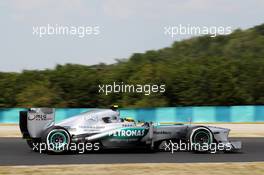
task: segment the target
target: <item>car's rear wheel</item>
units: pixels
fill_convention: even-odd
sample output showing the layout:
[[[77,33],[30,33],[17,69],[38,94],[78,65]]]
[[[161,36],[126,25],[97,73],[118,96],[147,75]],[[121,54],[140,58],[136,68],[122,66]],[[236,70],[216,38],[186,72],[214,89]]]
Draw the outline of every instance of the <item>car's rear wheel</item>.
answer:
[[[42,142],[46,144],[47,151],[49,152],[56,153],[60,153],[65,152],[68,150],[71,140],[71,138],[69,132],[64,128],[59,126],[55,126],[50,128],[45,131],[42,137]]]

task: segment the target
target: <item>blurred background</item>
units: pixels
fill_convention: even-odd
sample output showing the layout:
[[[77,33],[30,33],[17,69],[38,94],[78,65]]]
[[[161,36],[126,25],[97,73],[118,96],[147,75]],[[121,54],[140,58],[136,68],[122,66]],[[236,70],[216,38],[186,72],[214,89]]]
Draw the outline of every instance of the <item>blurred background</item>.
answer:
[[[154,3],[148,0],[144,1],[104,0],[87,2],[82,0],[70,1],[26,1],[11,0],[0,2],[1,39],[0,44],[1,49],[0,56],[0,107],[4,108],[13,107],[89,107],[107,107],[112,104],[117,104],[122,107],[156,107],[234,105],[264,105],[264,79],[264,46],[263,1],[256,0],[250,1],[214,1],[200,0],[176,1],[166,0],[166,2],[159,0]],[[32,26],[52,24],[83,26],[96,25],[100,26],[100,35],[82,38],[78,38],[71,36],[49,36],[41,38],[32,35]],[[179,24],[205,26],[231,26],[233,31],[231,34],[214,37],[206,36],[177,36],[173,38],[164,35],[164,26]],[[134,93],[104,94],[99,92],[98,84],[110,84],[114,82],[123,82],[127,84],[166,84],[166,93],[153,93],[149,95]]]

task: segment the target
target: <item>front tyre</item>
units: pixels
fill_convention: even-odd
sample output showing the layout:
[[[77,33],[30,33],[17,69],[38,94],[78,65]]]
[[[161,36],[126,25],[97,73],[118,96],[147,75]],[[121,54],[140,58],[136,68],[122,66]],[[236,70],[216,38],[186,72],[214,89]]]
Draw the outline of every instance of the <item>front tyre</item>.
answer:
[[[67,151],[69,147],[71,140],[70,134],[69,133],[65,128],[58,126],[53,126],[45,131],[42,137],[42,142],[45,143],[46,148],[48,152],[57,153],[62,153]]]
[[[212,148],[212,146],[211,148],[214,138],[213,140],[213,135],[211,131],[208,128],[204,127],[197,127],[193,129],[192,129],[191,133],[189,137],[189,142],[190,140],[191,147],[194,152],[210,152]]]

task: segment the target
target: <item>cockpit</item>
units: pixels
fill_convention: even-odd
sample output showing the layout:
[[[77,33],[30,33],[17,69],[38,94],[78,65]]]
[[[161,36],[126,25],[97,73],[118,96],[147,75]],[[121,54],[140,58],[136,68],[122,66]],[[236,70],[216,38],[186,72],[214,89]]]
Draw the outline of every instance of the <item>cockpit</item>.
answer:
[[[122,121],[116,116],[109,116],[111,117],[105,116],[107,117],[103,117],[102,119],[104,123],[117,123]]]
[[[120,113],[118,111],[108,110],[92,110],[94,111],[90,111],[83,114],[84,118],[85,121],[91,125],[93,125],[99,123],[103,124],[114,123],[119,123],[136,122],[131,118],[120,118]]]

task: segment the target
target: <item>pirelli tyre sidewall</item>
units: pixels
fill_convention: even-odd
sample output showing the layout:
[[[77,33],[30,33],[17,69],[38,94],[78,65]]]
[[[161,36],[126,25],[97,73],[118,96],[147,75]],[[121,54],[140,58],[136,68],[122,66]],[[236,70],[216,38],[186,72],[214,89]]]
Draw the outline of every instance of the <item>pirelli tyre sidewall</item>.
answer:
[[[54,126],[50,128],[49,128],[43,133],[42,138],[42,143],[45,143],[46,145],[46,152],[51,153],[63,153],[67,151],[69,146],[71,142],[71,137],[69,132],[64,128],[60,126]]]
[[[193,128],[192,128],[189,133],[189,142],[191,145],[193,153],[194,152],[209,152],[212,150],[208,149],[203,149],[206,148],[206,143],[210,148],[210,143],[211,145],[214,141],[213,132],[212,134],[211,130],[206,127],[202,126],[198,126]]]

